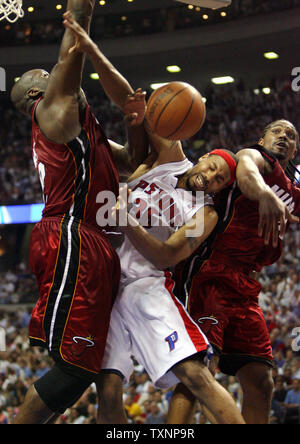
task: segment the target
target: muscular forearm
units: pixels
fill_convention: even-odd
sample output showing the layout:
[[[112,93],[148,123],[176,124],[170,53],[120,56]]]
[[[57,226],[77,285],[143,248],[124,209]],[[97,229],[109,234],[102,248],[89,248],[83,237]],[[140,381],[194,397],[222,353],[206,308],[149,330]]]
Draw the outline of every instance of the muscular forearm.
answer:
[[[90,25],[92,17],[95,0],[68,0],[67,7],[67,11],[71,12],[74,18],[87,33],[89,33]],[[70,49],[75,43],[75,39],[73,33],[66,29],[63,39],[59,55],[59,60],[62,61],[68,54]],[[76,54],[75,57],[80,58],[84,58],[83,54]]]
[[[87,29],[88,24],[89,25],[95,3],[95,0],[68,0],[67,6],[67,10],[71,12],[75,20],[85,29]]]
[[[122,109],[128,95],[133,93],[133,90],[129,83],[121,74],[104,55],[96,44],[91,44],[89,49],[88,49],[87,53],[97,73],[98,73],[100,82],[107,96],[118,106]]]
[[[238,165],[236,172],[237,183],[241,191],[248,199],[253,200],[258,200],[262,195],[266,193],[270,193],[271,191],[270,187],[266,184],[258,168],[254,165],[244,165],[242,161]]]
[[[141,164],[146,158],[148,154],[149,148],[148,137],[143,125],[136,126],[126,126],[127,132],[127,142],[125,148],[127,151],[127,155],[129,170],[130,172],[134,172]]]
[[[159,240],[150,234],[145,228],[140,225],[136,223],[135,219],[128,215],[128,225],[123,230],[125,234],[129,239],[133,245],[146,259],[152,263],[159,269],[164,269],[176,264],[171,260],[174,259],[174,253],[169,245]]]
[[[199,210],[195,216],[186,224],[181,227],[164,242],[159,240],[153,236],[146,230],[142,226],[137,224],[134,218],[128,215],[128,223],[124,230],[126,235],[141,254],[159,269],[165,269],[174,266],[191,255],[211,233],[216,225],[218,220],[217,212],[210,206],[206,206]]]

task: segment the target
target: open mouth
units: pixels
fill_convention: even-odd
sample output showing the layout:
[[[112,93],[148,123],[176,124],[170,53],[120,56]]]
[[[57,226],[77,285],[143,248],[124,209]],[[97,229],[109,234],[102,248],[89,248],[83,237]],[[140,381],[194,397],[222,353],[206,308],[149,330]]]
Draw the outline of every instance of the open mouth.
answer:
[[[200,174],[198,174],[195,179],[195,185],[198,191],[199,190],[204,191],[207,187],[207,183],[204,177]]]
[[[276,145],[277,146],[281,148],[286,149],[288,148],[288,144],[286,142],[280,141],[282,142],[277,142]]]

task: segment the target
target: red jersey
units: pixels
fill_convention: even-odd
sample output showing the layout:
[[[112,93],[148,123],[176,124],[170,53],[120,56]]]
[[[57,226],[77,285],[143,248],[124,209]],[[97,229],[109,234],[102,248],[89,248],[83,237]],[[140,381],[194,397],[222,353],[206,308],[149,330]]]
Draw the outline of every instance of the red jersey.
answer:
[[[270,265],[278,260],[282,252],[281,240],[276,248],[264,244],[264,239],[258,236],[258,226],[259,220],[258,203],[247,199],[241,192],[235,182],[231,187],[227,187],[214,197],[215,207],[219,217],[217,226],[208,238],[198,249],[194,254],[175,268],[176,295],[185,303],[192,280],[197,273],[201,273],[202,267],[205,262],[226,264],[234,269],[244,270],[247,274],[251,271],[260,271],[262,267]],[[261,152],[266,161],[270,163],[272,170],[264,179],[277,195],[288,207],[292,213],[297,213],[300,208],[300,189],[288,178],[277,160],[259,145],[253,147]]]
[[[237,263],[241,265],[251,266],[253,270],[260,271],[262,267],[270,265],[277,261],[281,255],[282,250],[281,241],[275,249],[271,244],[265,246],[263,238],[258,236],[258,227],[259,219],[258,202],[247,199],[239,190],[235,183],[233,188],[228,190],[227,189],[217,195],[215,200],[216,206],[220,219],[220,227],[223,231],[216,234],[212,247],[212,253],[209,260],[226,260],[226,264]],[[271,165],[273,169],[268,175],[264,176],[264,181],[286,205],[291,213],[297,213],[300,208],[300,189],[290,181],[284,172],[279,162],[268,155],[264,150],[260,149],[261,153],[264,157]],[[226,209],[223,207],[226,203]]]
[[[98,227],[96,220],[97,211],[105,201],[102,198],[102,204],[97,203],[97,194],[102,191],[112,191],[117,198],[118,194],[119,175],[113,159],[112,152],[107,139],[100,125],[87,103],[85,114],[84,124],[80,135],[67,144],[59,144],[51,141],[43,135],[35,120],[35,110],[39,100],[34,107],[32,115],[32,144],[34,164],[39,174],[42,187],[45,205],[43,212],[43,217],[49,217],[67,215],[94,227]]]

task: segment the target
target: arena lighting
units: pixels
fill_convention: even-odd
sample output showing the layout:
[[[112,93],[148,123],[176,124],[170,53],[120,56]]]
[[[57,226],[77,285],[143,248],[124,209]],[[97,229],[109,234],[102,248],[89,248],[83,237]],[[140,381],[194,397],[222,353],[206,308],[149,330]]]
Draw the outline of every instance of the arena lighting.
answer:
[[[217,9],[230,6],[231,4],[231,0],[174,0],[179,2],[201,7],[213,9]]]
[[[62,9],[62,5],[61,4],[57,4],[56,7],[57,10],[61,10]]]
[[[264,55],[265,58],[269,60],[274,60],[279,58],[279,55],[275,52],[265,52]]]
[[[29,11],[30,13],[34,12],[34,8],[35,7],[32,6],[28,7],[27,11],[28,9],[28,13]]]
[[[91,73],[90,76],[91,79],[94,80],[99,80],[99,76],[98,73]]]
[[[171,66],[167,66],[166,70],[171,73],[176,73],[181,72],[181,68],[179,66],[175,65],[169,65]]]
[[[262,89],[263,93],[267,95],[271,93],[271,89],[268,87],[266,87]]]
[[[0,206],[0,224],[16,224],[35,223],[40,221],[42,217],[42,212],[44,208],[44,204],[34,204],[30,205],[24,205],[4,206]]]
[[[220,77],[216,77],[211,79],[212,83],[214,83],[216,85],[221,85],[225,84],[232,83],[234,82],[234,78],[230,76],[224,76]]]
[[[300,174],[297,172],[296,171],[295,178],[299,183],[300,178]],[[296,166],[298,171],[300,171],[300,165],[298,165]]]
[[[266,87],[262,89],[262,92],[267,95],[271,93],[271,89],[268,87]]]
[[[154,83],[149,86],[154,90],[155,90],[161,87],[162,86],[166,85],[168,82],[163,82],[165,83]]]

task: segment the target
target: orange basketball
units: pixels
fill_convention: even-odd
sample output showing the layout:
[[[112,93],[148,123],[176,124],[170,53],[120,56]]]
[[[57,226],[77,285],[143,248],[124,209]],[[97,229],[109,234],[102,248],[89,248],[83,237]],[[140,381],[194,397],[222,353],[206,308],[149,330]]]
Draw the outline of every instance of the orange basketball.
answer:
[[[160,136],[172,140],[182,140],[192,137],[196,132],[200,130],[205,120],[206,112],[206,108],[201,95],[197,89],[187,83],[181,82],[170,82],[153,92],[148,101],[146,115],[146,119],[151,129]]]

